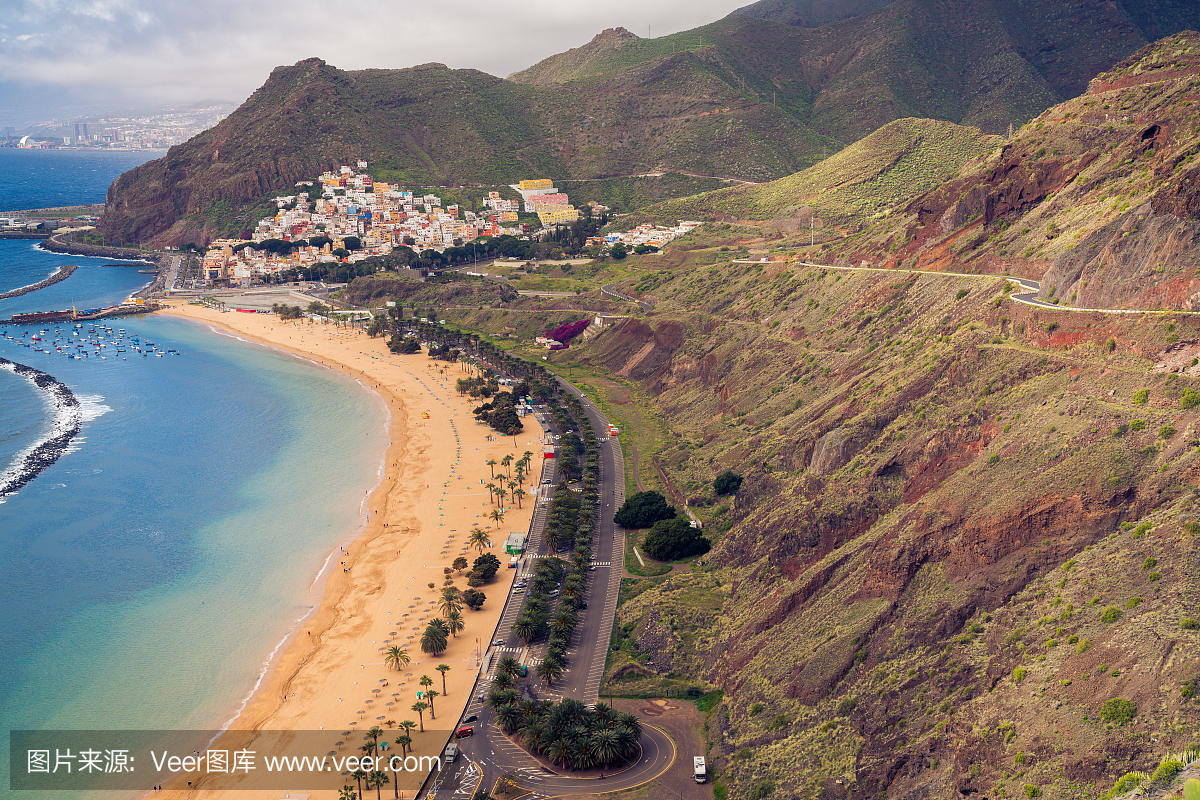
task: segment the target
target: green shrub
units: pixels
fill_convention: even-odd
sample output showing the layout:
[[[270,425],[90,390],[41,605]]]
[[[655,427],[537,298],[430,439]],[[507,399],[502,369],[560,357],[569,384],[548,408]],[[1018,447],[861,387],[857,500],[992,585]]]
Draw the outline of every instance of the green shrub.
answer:
[[[1185,410],[1193,408],[1200,404],[1200,392],[1188,387],[1182,394],[1180,400],[1180,408]]]
[[[1126,601],[1125,606],[1127,609],[1131,609],[1135,608],[1143,602],[1142,598],[1138,596],[1133,596]]]
[[[1031,784],[1024,784],[1024,792],[1027,798],[1031,800],[1042,796],[1042,790],[1039,786]]]
[[[969,289],[963,288],[956,293],[956,300],[959,300],[965,297],[969,293]]]
[[[1185,630],[1200,630],[1200,620],[1192,618],[1184,618],[1180,624],[1181,628]]]
[[[1027,759],[1026,754],[1022,751],[1018,751],[1014,757],[1014,766],[1020,766],[1024,765]]]
[[[1141,566],[1142,570],[1149,570],[1156,566],[1157,562],[1154,557],[1147,557],[1143,562]]]
[[[748,715],[752,717],[755,716],[762,711],[765,707],[764,703],[759,702],[755,702],[749,707],[748,711]]]
[[[1028,673],[1028,670],[1024,667],[1019,666],[1014,669],[1012,675],[1014,682],[1018,684],[1021,683]]]
[[[1166,783],[1172,780],[1186,766],[1181,762],[1166,756],[1160,763],[1154,772],[1151,777],[1152,782],[1157,783]]]
[[[1148,582],[1155,582],[1161,579],[1161,573],[1157,572],[1150,572],[1147,576]]]
[[[1140,419],[1133,419],[1130,423],[1130,430],[1137,432],[1143,430],[1145,427],[1145,421]]]
[[[768,781],[764,781],[754,786],[747,796],[749,800],[765,800],[773,795],[775,788],[773,784]]]
[[[718,496],[731,495],[736,494],[743,482],[743,477],[727,470],[715,478],[713,482],[714,491]]]
[[[1102,612],[1101,621],[1106,624],[1111,624],[1116,622],[1122,617],[1122,612],[1114,606],[1109,606]]]
[[[1101,708],[1100,715],[1101,721],[1110,723],[1120,726],[1128,723],[1137,715],[1137,705],[1131,701],[1121,698],[1113,698],[1104,702]]]
[[[1133,396],[1132,402],[1136,405],[1142,405],[1147,403],[1149,391],[1147,388],[1142,388],[1136,392]]]
[[[1127,773],[1117,780],[1107,797],[1115,797],[1127,793],[1141,784],[1147,777],[1144,773],[1135,771]]]
[[[1093,645],[1089,639],[1083,639],[1077,643],[1076,648],[1077,655],[1087,651]]]
[[[1172,425],[1162,425],[1158,432],[1159,437],[1165,440],[1173,437],[1177,431]]]
[[[857,697],[846,697],[840,701],[837,707],[837,712],[838,716],[845,716],[851,713],[857,706]]]

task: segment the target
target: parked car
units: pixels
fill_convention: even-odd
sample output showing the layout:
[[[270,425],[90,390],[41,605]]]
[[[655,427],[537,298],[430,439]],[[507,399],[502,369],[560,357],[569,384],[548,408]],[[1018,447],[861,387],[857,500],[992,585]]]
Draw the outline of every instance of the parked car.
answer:
[[[506,640],[497,638],[491,642],[492,646],[506,646],[507,643]]]
[[[455,732],[455,736],[459,739],[468,737],[474,735],[473,726],[465,725],[458,728]]]
[[[478,720],[478,716],[473,714],[469,716],[465,719],[463,721],[464,724],[476,722]]]

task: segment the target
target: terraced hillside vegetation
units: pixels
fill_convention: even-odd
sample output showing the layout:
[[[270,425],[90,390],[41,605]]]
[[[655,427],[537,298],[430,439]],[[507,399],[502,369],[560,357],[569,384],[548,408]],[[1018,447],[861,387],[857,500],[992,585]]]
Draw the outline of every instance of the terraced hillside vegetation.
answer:
[[[715,542],[712,552],[667,576],[626,580],[606,690],[644,696],[694,685],[724,693],[708,718],[709,760],[729,797],[1014,797],[1095,798],[1130,770],[1153,770],[1162,756],[1200,738],[1200,622],[1200,375],[1200,322],[1188,317],[1085,314],[1015,304],[1004,278],[840,271],[785,262],[737,263],[715,247],[624,264],[628,283],[653,284],[656,309],[551,358],[624,416],[633,396],[657,433],[641,440],[639,480],[692,507]],[[735,497],[715,497],[711,481],[726,469],[745,477]]]
[[[342,71],[315,58],[275,70],[260,89],[222,123],[119,178],[110,189],[100,229],[110,243],[197,244],[249,230],[269,208],[269,197],[338,164],[365,159],[390,180],[414,186],[512,183],[526,177],[635,181],[615,188],[581,187],[576,202],[618,196],[647,203],[712,187],[693,183],[721,178],[764,181],[795,173],[896,119],[918,117],[951,121],[995,134],[1024,122],[1084,87],[1088,79],[1146,43],[1127,12],[1087,0],[1053,0],[1039,4],[976,3],[965,0],[901,0],[873,13],[811,30],[736,14],[698,29],[646,41],[622,29],[606,30],[589,43],[504,79],[431,63],[400,70]],[[1200,27],[1200,6],[1181,4],[1156,25]]]

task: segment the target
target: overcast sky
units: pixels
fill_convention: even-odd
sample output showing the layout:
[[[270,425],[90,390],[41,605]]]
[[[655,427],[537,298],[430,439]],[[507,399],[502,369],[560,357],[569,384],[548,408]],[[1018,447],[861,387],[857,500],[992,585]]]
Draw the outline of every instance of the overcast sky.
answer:
[[[502,77],[548,56],[584,44],[603,28],[623,26],[640,36],[659,36],[702,25],[725,16],[746,0],[695,0],[649,3],[639,0],[519,0],[515,2],[435,0],[149,0],[0,0],[0,125],[24,125],[37,120],[141,105],[219,99],[239,103],[263,82],[273,67],[316,56],[342,69],[397,68],[437,61],[455,68],[476,68]]]

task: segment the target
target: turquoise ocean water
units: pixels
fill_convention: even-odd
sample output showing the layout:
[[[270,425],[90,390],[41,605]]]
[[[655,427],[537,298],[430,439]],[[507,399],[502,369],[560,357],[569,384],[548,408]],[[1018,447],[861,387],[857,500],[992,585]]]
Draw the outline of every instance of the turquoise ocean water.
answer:
[[[185,321],[151,316],[113,321],[111,325],[180,352],[179,356],[74,360],[21,347],[0,337],[0,356],[41,369],[67,384],[83,404],[84,429],[69,453],[0,504],[0,562],[7,571],[0,588],[0,723],[5,728],[215,728],[227,722],[249,696],[273,654],[319,598],[318,578],[328,557],[361,529],[364,493],[378,481],[386,439],[386,410],[373,392],[328,369]],[[104,267],[108,260],[46,254],[27,241],[0,240],[0,292],[39,281],[65,262],[80,265],[73,276],[49,288],[0,302],[0,318],[16,312],[102,305],[118,301],[148,280],[131,267]],[[92,153],[93,164],[70,163],[75,175],[92,176],[35,203],[12,187],[40,185],[37,174],[13,178],[16,169],[44,173],[48,157],[84,154],[9,152],[0,151],[2,208],[100,201],[110,180],[132,164]],[[0,369],[0,472],[45,437],[52,417],[42,394],[23,378]],[[0,776],[0,795],[10,794],[6,774]],[[0,761],[7,774],[7,747]]]

